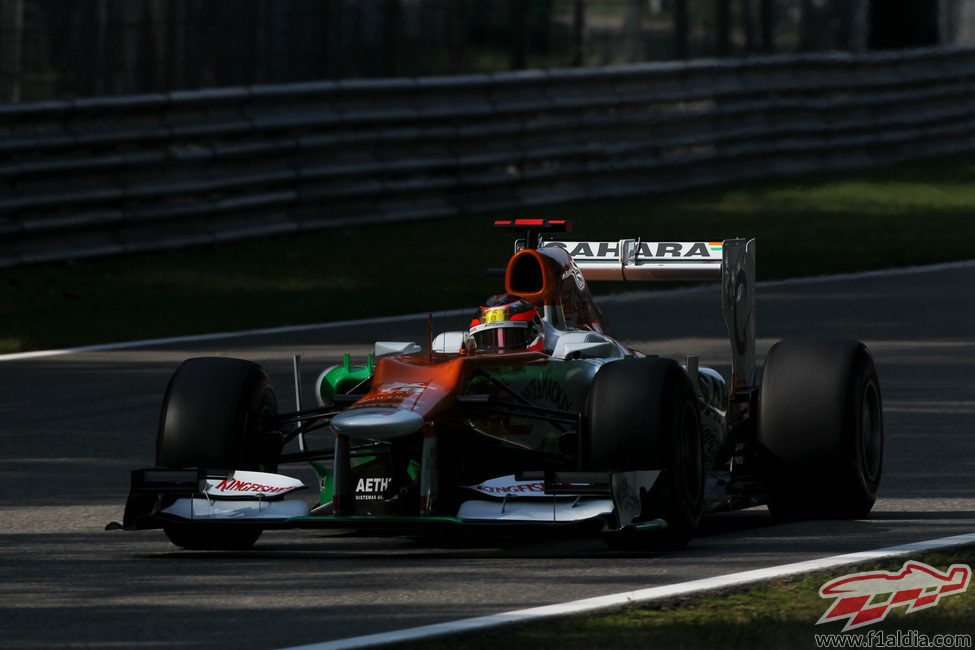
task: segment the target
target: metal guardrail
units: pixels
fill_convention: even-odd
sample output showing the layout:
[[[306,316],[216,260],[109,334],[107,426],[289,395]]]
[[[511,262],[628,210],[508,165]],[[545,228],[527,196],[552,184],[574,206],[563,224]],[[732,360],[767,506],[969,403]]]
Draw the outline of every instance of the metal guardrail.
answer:
[[[941,48],[892,53],[807,55],[451,77],[312,83],[0,106],[0,267],[89,256],[179,247],[322,228],[353,222],[423,219],[533,205],[644,194],[785,173],[861,167],[975,148],[975,48]]]

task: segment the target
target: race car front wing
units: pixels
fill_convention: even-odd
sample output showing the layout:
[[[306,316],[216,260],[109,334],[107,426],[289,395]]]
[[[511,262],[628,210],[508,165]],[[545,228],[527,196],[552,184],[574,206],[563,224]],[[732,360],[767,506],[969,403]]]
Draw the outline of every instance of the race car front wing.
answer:
[[[132,484],[122,521],[111,522],[105,529],[143,530],[178,525],[202,525],[225,524],[266,528],[321,528],[413,530],[447,526],[548,526],[579,525],[601,532],[629,529],[666,528],[666,521],[652,514],[654,503],[665,501],[659,487],[667,483],[659,479],[666,470],[622,472],[530,472],[500,477],[462,488],[467,495],[455,513],[417,516],[339,516],[330,512],[327,504],[314,508],[294,494],[306,487],[301,481],[284,475],[249,471],[209,472],[204,469],[143,469],[132,472]]]

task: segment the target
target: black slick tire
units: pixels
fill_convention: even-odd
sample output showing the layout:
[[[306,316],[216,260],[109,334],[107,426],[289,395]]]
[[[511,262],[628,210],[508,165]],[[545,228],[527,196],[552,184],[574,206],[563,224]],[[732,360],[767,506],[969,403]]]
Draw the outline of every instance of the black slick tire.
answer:
[[[160,413],[156,450],[156,466],[169,468],[202,467],[209,469],[274,469],[280,448],[278,444],[280,437],[262,430],[262,420],[277,413],[276,399],[267,374],[255,363],[238,359],[218,357],[203,357],[186,360],[177,369],[169,382]]]
[[[818,519],[853,519],[867,517],[874,504],[882,473],[883,429],[881,394],[874,362],[866,346],[857,341],[839,340],[835,341],[782,341],[771,348],[765,362],[759,396],[758,439],[764,487],[770,512],[779,520]]]
[[[203,468],[209,470],[246,470],[275,471],[281,448],[280,434],[264,430],[264,421],[277,413],[276,397],[267,374],[255,363],[238,359],[218,357],[188,359],[179,366],[170,380],[161,408],[156,447],[156,466],[163,468]],[[239,550],[251,547],[263,532],[257,527],[208,523],[164,525],[164,532],[175,545],[193,550]]]
[[[176,546],[189,550],[221,550],[225,551],[246,550],[252,547],[263,533],[262,528],[237,526],[225,524],[191,524],[189,525],[176,525],[164,527],[164,531],[169,540]]]
[[[635,534],[629,530],[609,533],[604,538],[611,547],[629,550],[675,549],[685,546],[697,531],[703,507],[704,474],[701,432],[697,400],[689,378],[678,363],[670,359],[640,358],[614,362],[604,365],[594,378],[584,411],[586,450],[585,463],[594,471],[666,470],[659,480],[665,483],[651,491],[663,496],[662,502],[644,503],[644,516],[648,519],[661,517],[669,524],[664,530]]]

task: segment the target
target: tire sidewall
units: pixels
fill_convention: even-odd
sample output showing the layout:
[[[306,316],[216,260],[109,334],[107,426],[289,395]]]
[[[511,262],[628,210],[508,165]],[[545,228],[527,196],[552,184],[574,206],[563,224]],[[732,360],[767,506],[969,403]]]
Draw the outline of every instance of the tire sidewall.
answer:
[[[850,379],[848,414],[849,427],[847,434],[847,462],[852,462],[849,488],[846,493],[858,497],[849,504],[849,511],[866,516],[875,501],[882,473],[883,437],[872,443],[873,435],[864,424],[864,412],[877,410],[868,418],[876,423],[882,433],[882,405],[880,401],[880,391],[874,363],[864,347],[860,346],[857,351]],[[871,400],[875,400],[875,406],[870,405]]]

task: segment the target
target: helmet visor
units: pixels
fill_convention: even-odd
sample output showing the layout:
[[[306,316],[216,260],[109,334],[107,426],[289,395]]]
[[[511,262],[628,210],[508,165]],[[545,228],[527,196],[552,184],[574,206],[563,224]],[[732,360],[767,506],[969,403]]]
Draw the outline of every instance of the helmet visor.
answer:
[[[524,349],[535,339],[535,332],[533,327],[529,327],[528,322],[507,323],[506,326],[483,329],[472,334],[477,350],[503,350]]]

